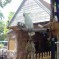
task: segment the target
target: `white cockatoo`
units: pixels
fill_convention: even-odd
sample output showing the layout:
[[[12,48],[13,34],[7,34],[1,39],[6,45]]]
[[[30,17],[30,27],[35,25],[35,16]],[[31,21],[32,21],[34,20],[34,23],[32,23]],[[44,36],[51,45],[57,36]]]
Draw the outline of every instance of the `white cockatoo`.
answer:
[[[29,13],[25,13],[23,14],[24,18],[25,26],[30,32],[28,32],[28,35],[31,36],[35,35],[35,32],[32,32],[33,27],[34,28],[32,20],[29,15]]]
[[[23,13],[24,19],[25,24],[26,28],[30,30],[31,29],[33,29],[33,24],[32,20],[29,15],[29,13]]]

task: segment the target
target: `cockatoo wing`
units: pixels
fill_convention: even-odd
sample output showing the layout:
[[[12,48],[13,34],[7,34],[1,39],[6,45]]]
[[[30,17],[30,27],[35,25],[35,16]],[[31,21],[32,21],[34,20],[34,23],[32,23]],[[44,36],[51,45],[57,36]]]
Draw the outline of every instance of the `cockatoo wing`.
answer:
[[[29,15],[29,13],[24,13],[23,15],[25,20],[24,20],[26,28],[29,29],[33,29],[33,25],[32,20]]]

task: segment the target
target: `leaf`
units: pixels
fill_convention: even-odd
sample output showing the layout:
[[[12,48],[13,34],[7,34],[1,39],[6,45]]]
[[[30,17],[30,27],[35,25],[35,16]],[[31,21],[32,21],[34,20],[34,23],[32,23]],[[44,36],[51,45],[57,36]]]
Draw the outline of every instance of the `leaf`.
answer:
[[[6,6],[6,5],[12,1],[13,0],[7,0],[3,1],[1,0],[0,3],[0,7],[2,8]]]

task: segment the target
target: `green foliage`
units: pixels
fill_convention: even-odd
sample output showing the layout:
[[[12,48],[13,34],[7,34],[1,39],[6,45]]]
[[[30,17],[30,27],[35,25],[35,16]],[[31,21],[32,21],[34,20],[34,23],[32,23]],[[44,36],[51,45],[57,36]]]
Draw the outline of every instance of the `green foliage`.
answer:
[[[6,20],[4,27],[4,34],[6,35],[8,31],[7,26],[7,22]]]
[[[3,40],[1,41],[5,40],[5,39],[7,35],[8,30],[7,27],[7,21],[6,23],[2,20],[4,17],[3,13],[0,11],[0,40]],[[0,0],[0,7],[2,8],[6,6],[6,5],[12,1],[13,0]],[[13,14],[12,12],[11,15]],[[11,18],[11,17],[10,16],[10,18]]]
[[[13,16],[14,16],[15,12],[10,12],[8,16],[8,20],[7,23],[9,23]]]
[[[8,17],[8,21],[5,22],[4,29],[4,34],[6,38],[6,36],[8,31],[7,26],[9,22],[12,18],[14,16],[15,12],[10,12]]]
[[[4,25],[5,25],[3,20],[0,20],[0,33],[3,33],[4,29]]]
[[[3,28],[2,32],[3,30],[3,35],[2,35],[0,40],[4,40],[7,36],[8,30],[7,28],[8,22],[9,21],[11,20],[15,13],[16,12],[10,12],[8,18],[9,20],[4,23],[4,27],[3,25],[1,25]],[[3,23],[3,22],[2,21],[2,23]]]
[[[6,39],[8,30],[6,24],[3,20],[0,20],[0,41],[2,41]]]
[[[15,13],[16,12],[10,12],[8,18],[10,20],[11,20]]]
[[[0,48],[3,48],[4,46],[5,45],[1,43],[0,46]]]
[[[4,16],[2,12],[0,10],[0,19],[1,21],[3,17],[4,19]]]
[[[0,40],[4,40],[4,34],[3,36],[4,30],[4,25],[5,25],[3,20],[0,20]]]
[[[11,0],[3,0],[5,1],[1,0],[0,1],[0,7],[2,7],[2,8],[6,6],[7,4],[11,2]]]

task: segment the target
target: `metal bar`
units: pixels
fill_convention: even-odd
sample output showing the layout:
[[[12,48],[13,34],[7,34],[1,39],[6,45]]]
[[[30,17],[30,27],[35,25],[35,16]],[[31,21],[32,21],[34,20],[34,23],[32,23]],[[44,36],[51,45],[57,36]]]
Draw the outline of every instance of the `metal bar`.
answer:
[[[51,17],[50,21],[52,22],[54,19],[54,0],[51,0],[51,14],[50,19]]]
[[[56,9],[58,21],[59,23],[59,0],[55,0],[56,2]]]
[[[55,42],[55,44],[59,44],[59,42]]]
[[[55,37],[54,39],[52,35],[51,40],[51,59],[55,59]]]

